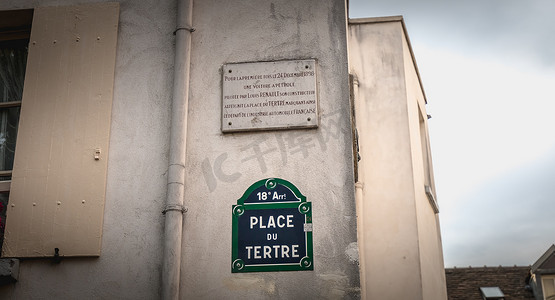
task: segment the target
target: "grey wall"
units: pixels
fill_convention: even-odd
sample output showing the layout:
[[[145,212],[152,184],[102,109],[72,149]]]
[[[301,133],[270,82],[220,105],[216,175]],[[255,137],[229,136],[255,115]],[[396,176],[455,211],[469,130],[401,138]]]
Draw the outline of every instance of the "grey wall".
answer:
[[[175,1],[120,1],[120,17],[116,64],[107,186],[101,256],[97,258],[80,258],[64,259],[59,265],[47,260],[21,260],[19,282],[15,285],[0,287],[0,298],[17,299],[84,299],[88,298],[109,299],[156,299],[159,295],[163,226],[163,208],[166,191],[167,147],[169,139],[169,112],[173,71],[175,15]],[[10,0],[0,2],[1,10],[90,3],[100,1],[48,1]]]
[[[195,28],[191,58],[191,82],[188,135],[185,213],[181,290],[181,298],[358,298],[360,293],[357,249],[346,40],[346,17],[344,1],[330,0],[290,1],[235,0],[231,1],[195,1],[193,23]],[[26,299],[43,298],[157,299],[159,295],[163,224],[169,133],[169,116],[174,57],[175,1],[131,1],[121,1],[108,172],[108,181],[101,257],[97,258],[65,259],[58,265],[46,260],[21,261],[18,284],[0,287],[0,298]],[[267,177],[279,177],[291,181],[313,203],[314,271],[231,274],[231,207],[252,183]],[[320,127],[316,129],[222,134],[220,130],[221,78],[220,70],[223,63],[290,59],[313,58],[319,61],[318,85],[320,97]],[[55,1],[9,0],[0,2],[0,9],[30,8],[38,6],[65,5],[97,1]]]
[[[357,262],[356,228],[346,40],[346,18],[344,2],[331,0],[295,1],[256,1],[204,1],[194,3],[193,25],[197,29],[192,35],[192,56],[187,157],[186,194],[185,204],[189,211],[185,215],[183,251],[181,295],[187,298],[221,299],[226,298],[275,298],[292,299],[315,298],[359,298],[359,278]],[[279,177],[292,182],[312,202],[314,231],[314,271],[231,274],[231,207],[250,185],[257,181],[269,177]],[[220,128],[221,84],[221,66],[226,63],[294,59],[313,58],[317,60],[319,69],[318,78],[321,124],[318,129],[306,129],[222,134]]]

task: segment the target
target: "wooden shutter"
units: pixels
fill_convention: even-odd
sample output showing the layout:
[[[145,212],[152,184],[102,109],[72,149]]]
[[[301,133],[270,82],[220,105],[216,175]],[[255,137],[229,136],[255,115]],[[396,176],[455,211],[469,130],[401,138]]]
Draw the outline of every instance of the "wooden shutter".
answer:
[[[40,257],[53,256],[57,247],[61,256],[96,256],[100,254],[105,195],[107,164],[111,115],[119,6],[116,2],[65,7],[36,8],[34,12],[13,172],[7,215],[5,237],[2,253],[4,257]]]

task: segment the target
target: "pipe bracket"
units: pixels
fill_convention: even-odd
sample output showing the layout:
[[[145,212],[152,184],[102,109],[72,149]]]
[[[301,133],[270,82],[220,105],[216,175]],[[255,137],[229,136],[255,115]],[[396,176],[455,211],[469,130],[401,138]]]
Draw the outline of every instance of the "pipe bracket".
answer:
[[[179,212],[183,213],[187,212],[187,209],[182,205],[168,205],[162,212],[162,214],[166,214],[169,211],[181,211]]]
[[[181,28],[177,28],[173,33],[173,35],[177,35],[175,34],[180,30],[186,30],[192,33],[193,32],[194,32],[197,30],[193,27],[179,27]]]

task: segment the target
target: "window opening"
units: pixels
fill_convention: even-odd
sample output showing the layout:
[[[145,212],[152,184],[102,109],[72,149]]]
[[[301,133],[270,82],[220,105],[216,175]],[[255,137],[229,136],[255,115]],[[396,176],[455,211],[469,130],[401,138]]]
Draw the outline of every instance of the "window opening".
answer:
[[[423,162],[424,174],[424,178],[425,192],[428,199],[435,213],[439,213],[439,207],[435,195],[435,188],[434,188],[432,172],[428,137],[427,133],[426,126],[422,111],[419,106],[419,121],[420,137]]]
[[[543,277],[542,280],[543,298],[546,300],[555,300],[555,277]]]
[[[484,300],[497,299],[506,299],[503,297],[505,297],[503,293],[499,287],[480,287],[480,292],[481,290],[482,297]]]
[[[8,203],[10,186],[15,153],[16,142],[26,65],[33,10],[17,10],[15,11],[4,11],[0,12],[0,250],[3,243],[6,218],[6,212]]]

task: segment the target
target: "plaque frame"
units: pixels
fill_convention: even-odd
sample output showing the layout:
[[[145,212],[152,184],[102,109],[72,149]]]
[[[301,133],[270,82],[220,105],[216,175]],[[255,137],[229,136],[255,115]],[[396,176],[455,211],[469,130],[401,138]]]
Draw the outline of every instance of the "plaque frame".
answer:
[[[318,81],[318,65],[316,59],[301,59],[297,60],[288,60],[253,62],[231,63],[222,65],[221,124],[221,131],[225,133],[230,132],[291,129],[306,128],[317,128],[320,123]]]

